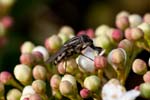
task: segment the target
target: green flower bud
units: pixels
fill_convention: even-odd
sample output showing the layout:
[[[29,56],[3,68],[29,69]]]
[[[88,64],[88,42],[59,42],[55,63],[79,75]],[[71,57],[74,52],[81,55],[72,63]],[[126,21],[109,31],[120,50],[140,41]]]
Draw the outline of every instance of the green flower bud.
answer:
[[[141,75],[145,74],[147,70],[147,66],[145,62],[141,59],[135,59],[132,65],[132,69],[134,73]]]
[[[125,30],[129,25],[129,20],[127,16],[125,16],[117,18],[115,24],[116,22],[116,27],[120,29],[121,30]]]
[[[69,40],[69,36],[65,34],[59,33],[58,36],[59,37],[61,38],[63,44],[67,41]]]
[[[110,29],[109,26],[105,25],[100,25],[102,26],[97,27],[95,31],[95,35],[97,36],[106,35],[107,31]]]
[[[45,81],[41,80],[36,80],[32,82],[32,86],[35,92],[39,94],[44,94],[46,91],[46,85]]]
[[[93,92],[95,92],[100,88],[101,84],[100,82],[102,81],[99,79],[100,78],[94,75],[92,75],[87,77],[86,77],[84,81],[84,87]]]
[[[150,37],[150,24],[146,23],[142,23],[137,27],[140,28],[144,33],[144,37],[145,39],[149,39]]]
[[[32,80],[32,75],[31,68],[29,66],[22,64],[18,64],[20,65],[16,65],[14,69],[14,72],[15,78],[19,81],[24,85],[30,84]]]
[[[142,39],[144,37],[144,33],[141,29],[137,28],[131,28],[131,38],[134,42],[135,41]]]
[[[31,53],[33,49],[35,46],[32,42],[28,41],[27,41],[22,44],[20,50],[21,48],[21,53]]]
[[[140,86],[140,88],[141,96],[145,98],[150,99],[150,83],[142,83]]]
[[[75,34],[73,28],[69,26],[63,26],[62,28],[61,26],[59,33],[64,34],[68,36],[70,37],[68,38],[72,38],[74,35]]]
[[[20,91],[17,89],[12,89],[8,91],[7,96],[6,95],[7,100],[20,100],[21,95],[21,91]]]
[[[46,80],[47,76],[47,71],[45,67],[40,65],[36,65],[33,69],[33,71],[32,71],[34,79]]]

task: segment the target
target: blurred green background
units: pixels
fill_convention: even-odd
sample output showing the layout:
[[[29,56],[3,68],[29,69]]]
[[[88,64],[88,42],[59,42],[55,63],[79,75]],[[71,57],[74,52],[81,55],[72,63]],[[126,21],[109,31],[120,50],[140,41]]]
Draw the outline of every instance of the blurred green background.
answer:
[[[110,26],[115,27],[115,17],[117,13],[123,10],[129,11],[131,13],[137,13],[143,16],[146,12],[150,12],[150,1],[148,0],[16,0],[14,3],[7,12],[6,14],[0,15],[0,19],[4,16],[11,16],[13,20],[13,24],[10,28],[6,30],[5,39],[5,45],[0,46],[0,70],[7,70],[11,72],[13,71],[12,69],[15,65],[19,63],[20,49],[20,45],[25,41],[31,41],[37,45],[44,45],[44,41],[46,37],[50,36],[52,34],[57,34],[57,31],[58,33],[60,27],[64,25],[68,25],[72,27],[75,31],[76,32],[89,28],[93,28],[94,29],[100,25],[102,24],[106,24]],[[3,10],[0,6],[0,11]],[[8,1],[10,0],[5,0]]]

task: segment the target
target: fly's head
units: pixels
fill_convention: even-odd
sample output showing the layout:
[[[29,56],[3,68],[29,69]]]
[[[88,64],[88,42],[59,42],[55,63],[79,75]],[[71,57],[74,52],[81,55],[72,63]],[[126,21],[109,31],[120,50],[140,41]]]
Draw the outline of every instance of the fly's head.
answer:
[[[81,38],[83,44],[82,49],[84,49],[89,46],[93,45],[93,43],[92,39],[91,39],[86,35],[82,35]]]

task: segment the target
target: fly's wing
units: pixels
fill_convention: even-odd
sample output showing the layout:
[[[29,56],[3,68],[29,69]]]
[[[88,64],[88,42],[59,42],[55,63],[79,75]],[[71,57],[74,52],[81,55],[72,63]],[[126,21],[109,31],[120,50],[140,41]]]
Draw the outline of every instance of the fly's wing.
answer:
[[[46,63],[50,63],[55,61],[57,58],[58,57],[64,52],[66,52],[67,48],[63,47],[62,48],[55,53],[55,54],[48,58],[48,61],[47,59]]]
[[[64,47],[70,48],[75,46],[80,43],[80,37],[77,36],[70,39],[70,40],[65,43],[64,42]]]

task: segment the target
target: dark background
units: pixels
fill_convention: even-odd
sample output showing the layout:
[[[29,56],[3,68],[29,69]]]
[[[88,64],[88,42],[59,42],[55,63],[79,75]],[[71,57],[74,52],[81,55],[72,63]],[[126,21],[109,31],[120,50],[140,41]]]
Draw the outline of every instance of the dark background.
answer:
[[[0,49],[0,71],[5,70],[9,70],[7,71],[13,72],[13,67],[17,64],[19,63],[20,49],[20,45],[25,41],[31,41],[37,45],[44,45],[44,41],[46,37],[50,36],[52,34],[57,34],[62,25],[68,25],[72,27],[75,31],[76,33],[81,30],[88,29],[86,28],[91,28],[95,29],[97,27],[102,24],[106,24],[112,27],[115,27],[115,17],[117,13],[124,10],[129,11],[131,14],[136,13],[141,15],[142,17],[145,13],[150,12],[150,1],[148,0],[17,0],[11,8],[7,15],[10,15],[13,19],[13,23],[12,27],[8,29],[6,35],[5,35],[7,40],[5,45],[3,45]],[[141,54],[137,57],[141,57],[144,55],[144,59],[147,61],[149,56],[145,57],[145,55],[149,54],[150,53],[145,52]],[[135,77],[131,77],[132,80]],[[128,86],[131,83],[127,83]]]

